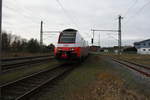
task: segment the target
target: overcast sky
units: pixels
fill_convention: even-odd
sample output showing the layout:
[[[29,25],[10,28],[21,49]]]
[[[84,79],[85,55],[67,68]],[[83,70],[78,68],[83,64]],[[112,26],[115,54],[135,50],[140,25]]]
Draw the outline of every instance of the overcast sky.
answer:
[[[150,10],[149,12],[150,6],[150,0],[3,0],[3,30],[7,31],[20,36],[27,39],[33,38],[37,38],[39,40],[40,35],[39,30],[40,32],[40,21],[43,20],[44,22],[44,31],[60,31],[66,28],[73,28],[77,29],[84,38],[90,42],[92,34],[90,29],[114,29],[114,30],[118,29],[118,14],[122,15],[124,18],[122,21],[122,33],[123,45],[132,45],[132,42],[150,38]],[[112,46],[117,45],[117,33],[105,32],[100,32],[101,46]],[[44,34],[44,43],[48,44],[51,43],[57,43],[58,35],[60,34],[48,33],[52,35]],[[98,43],[99,32],[95,32],[95,44],[99,44]]]

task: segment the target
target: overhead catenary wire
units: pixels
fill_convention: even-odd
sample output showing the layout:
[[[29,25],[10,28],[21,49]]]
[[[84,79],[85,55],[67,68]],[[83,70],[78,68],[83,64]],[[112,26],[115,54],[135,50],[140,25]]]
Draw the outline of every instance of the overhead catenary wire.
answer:
[[[20,5],[15,2],[12,2],[16,4],[14,5],[19,5],[19,9],[20,9],[29,16],[31,16],[33,18],[38,19],[36,20],[42,19],[38,16],[35,16],[33,12],[32,13],[31,9],[28,8],[23,5]],[[17,1],[17,0],[14,1],[20,2],[20,0]]]
[[[58,0],[56,0],[56,1],[61,8],[64,13],[66,16],[67,17],[69,18],[72,24],[73,24],[78,28],[79,28],[75,21],[74,21],[72,17],[66,10],[63,6],[61,2]]]
[[[145,7],[146,8],[150,3],[150,1],[148,1],[148,2],[144,4],[141,8],[137,10],[135,14],[129,17],[128,18],[128,19],[124,24],[128,23],[131,19],[131,18],[135,17],[134,18],[134,20],[137,16],[138,17],[137,15],[141,13]],[[132,19],[132,20],[133,20],[133,19]]]
[[[140,14],[138,13],[142,12],[142,10],[150,4],[150,1],[148,2],[141,7],[136,13],[136,14]]]
[[[31,15],[24,12],[25,13],[22,13],[18,12],[12,10],[14,9],[11,9],[6,6],[3,6],[8,9],[9,9],[15,13],[18,14],[22,16],[27,20],[32,21],[32,23],[36,23],[37,25],[38,21],[39,20],[36,21],[32,19],[33,17]]]
[[[107,33],[108,37],[109,37],[117,41],[119,40],[113,36],[109,33]]]
[[[124,15],[123,13],[123,15],[125,18],[128,14],[138,2],[138,0],[135,0],[131,6],[129,7],[125,13]]]
[[[3,30],[7,31],[8,33],[9,31],[14,34],[14,32],[19,34],[20,33],[21,33],[22,30],[23,33],[25,29],[27,29],[29,29],[25,31],[27,32],[28,30],[28,35],[30,33],[31,35],[34,31],[34,33],[37,33],[37,31],[36,27],[39,27],[38,22],[39,24],[40,19],[41,20],[39,16],[35,16],[34,12],[31,8],[30,10],[28,6],[28,8],[24,5],[21,3],[20,4],[20,0],[12,0],[14,1],[9,0],[5,0],[4,4],[3,2],[3,7],[6,12],[4,12],[4,15],[8,15],[15,18],[16,19],[8,18],[10,19],[5,18],[3,21]],[[22,24],[19,23],[25,23],[26,25],[26,26]],[[20,24],[19,26],[15,24]],[[20,31],[20,32],[18,32],[16,31]]]
[[[5,10],[6,9],[7,9],[12,12],[13,12],[13,15],[15,13],[22,16],[27,20],[32,21],[32,23],[37,24],[40,19],[38,16],[33,15],[34,13],[30,11],[32,10],[28,10],[27,8],[24,8],[24,6],[21,6],[15,2],[17,1],[15,0],[15,1],[10,3],[10,0],[9,2],[6,0],[3,6]],[[16,7],[18,7],[19,10],[20,8],[20,12],[18,12]],[[8,6],[8,4],[9,4],[9,5]],[[33,18],[34,18],[34,19],[33,20]]]
[[[56,0],[56,1],[61,8],[64,13],[65,14],[68,19],[69,17],[69,19],[73,25],[74,24],[79,30],[80,28],[76,22],[78,22],[75,17],[72,17],[68,11],[67,11],[59,0]],[[88,34],[90,33],[86,34],[90,39],[92,37]]]

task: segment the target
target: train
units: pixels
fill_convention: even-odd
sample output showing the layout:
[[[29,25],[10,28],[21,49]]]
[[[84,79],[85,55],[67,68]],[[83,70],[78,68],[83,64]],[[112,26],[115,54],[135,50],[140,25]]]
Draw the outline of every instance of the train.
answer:
[[[60,60],[61,59],[68,59],[73,60],[77,59],[81,61],[82,60],[83,60],[88,56],[89,52],[89,47],[88,42],[84,40],[84,39],[81,35],[80,33],[79,35],[79,31],[71,28],[67,28],[69,29],[66,29],[60,32],[60,33],[57,44],[54,49],[54,54],[55,58]]]

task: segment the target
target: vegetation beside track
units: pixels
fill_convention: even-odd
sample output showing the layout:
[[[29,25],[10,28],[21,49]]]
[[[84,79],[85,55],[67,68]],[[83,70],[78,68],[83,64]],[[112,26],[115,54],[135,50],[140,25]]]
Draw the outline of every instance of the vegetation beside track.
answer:
[[[0,84],[10,82],[16,80],[20,78],[31,74],[37,72],[48,69],[49,68],[53,68],[57,66],[59,64],[60,64],[58,61],[54,60],[50,60],[50,61],[44,64],[29,65],[28,64],[29,67],[24,68],[16,70],[17,71],[8,72],[10,73],[5,73],[0,76]]]
[[[150,67],[150,55],[146,55],[132,54],[123,54],[121,55],[111,55],[111,56],[122,59],[130,61],[137,63],[146,65]]]
[[[54,49],[54,45],[53,44],[45,45],[43,43],[42,47],[39,42],[38,43],[37,39],[31,38],[33,39],[27,40],[19,36],[13,35],[7,32],[3,31],[2,34],[2,45],[1,43],[2,47],[2,58],[15,57],[20,57],[31,56],[35,56],[47,54],[52,53]]]
[[[139,99],[144,100],[148,100],[150,91],[144,84],[144,83],[137,81],[134,76],[133,78],[132,75],[133,73],[126,69],[122,67],[113,65],[102,56],[95,54],[90,56],[87,60],[74,70],[62,80],[52,87],[52,86],[47,87],[47,91],[41,91],[42,93],[43,94],[32,98],[39,100],[123,100],[121,99],[128,100],[135,100]]]

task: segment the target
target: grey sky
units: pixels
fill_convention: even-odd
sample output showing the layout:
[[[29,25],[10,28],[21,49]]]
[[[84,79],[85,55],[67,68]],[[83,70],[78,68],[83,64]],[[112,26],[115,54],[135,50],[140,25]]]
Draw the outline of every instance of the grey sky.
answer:
[[[103,29],[117,29],[118,27],[118,22],[117,18],[120,13],[123,17],[125,15],[124,19],[122,20],[122,24],[123,44],[126,45],[132,45],[133,42],[136,41],[150,38],[150,20],[149,22],[150,14],[150,4],[146,4],[150,1],[146,0],[3,0],[3,30],[5,30],[12,33],[23,37],[28,39],[33,38],[37,38],[39,41],[39,35],[40,21],[43,20],[44,22],[44,30],[62,30],[66,28],[74,28],[78,29],[84,38],[90,42],[90,39],[92,35],[90,30],[92,29],[90,28]],[[112,46],[117,45],[117,34],[115,33],[105,32],[101,32],[101,45],[104,46]],[[55,43],[57,42],[58,34],[54,35],[51,33],[53,35],[44,35],[44,43],[48,44],[51,43]],[[98,31],[96,34],[95,40],[95,44],[97,44],[98,40]],[[57,1],[59,1],[62,5],[64,7],[65,11],[64,12]]]

